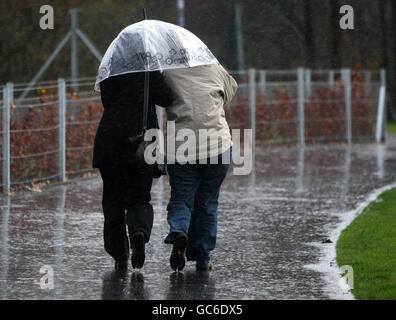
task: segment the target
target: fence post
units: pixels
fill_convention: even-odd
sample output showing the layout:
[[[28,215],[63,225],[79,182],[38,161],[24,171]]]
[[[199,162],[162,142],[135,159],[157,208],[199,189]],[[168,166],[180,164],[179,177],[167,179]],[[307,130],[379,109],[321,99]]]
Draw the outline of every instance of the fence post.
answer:
[[[305,72],[305,78],[306,92],[306,96],[309,98],[311,94],[311,83],[312,73],[310,69],[306,69]]]
[[[385,89],[384,101],[383,118],[383,128],[382,142],[385,142],[387,137],[386,138],[387,129],[386,131],[387,117],[387,101],[388,103],[387,96],[387,76],[386,69],[381,69],[381,82],[383,85]]]
[[[349,69],[342,69],[342,77],[344,86],[345,102],[345,121],[346,133],[346,137],[348,144],[352,144],[352,116],[351,112],[352,106],[352,96],[351,75],[351,70]]]
[[[264,94],[266,91],[266,72],[262,70],[259,73],[261,89],[261,92]]]
[[[249,69],[249,124],[252,130],[252,139],[251,144],[254,151],[255,144],[256,134],[256,119],[255,115],[256,111],[256,71],[254,68],[250,68],[252,69]]]
[[[58,82],[58,87],[59,109],[58,111],[59,115],[59,155],[59,164],[58,173],[60,178],[62,182],[66,181],[66,89],[65,80],[59,77]]]
[[[335,75],[333,70],[329,71],[329,86],[331,90],[334,90],[335,79]]]
[[[378,106],[377,113],[376,137],[376,142],[378,143],[386,141],[385,140],[386,128],[385,114],[386,116],[386,71],[383,69],[381,69],[380,76],[380,89]]]
[[[303,68],[298,68],[297,71],[298,89],[297,87],[298,109],[298,142],[301,147],[305,146],[305,113],[304,106],[305,108],[304,86],[304,75],[305,73]]]
[[[10,107],[13,100],[13,83],[7,83],[4,88],[3,95],[3,123],[2,127],[3,131],[3,169],[2,167],[3,173],[3,191],[10,192],[11,183],[10,174]]]

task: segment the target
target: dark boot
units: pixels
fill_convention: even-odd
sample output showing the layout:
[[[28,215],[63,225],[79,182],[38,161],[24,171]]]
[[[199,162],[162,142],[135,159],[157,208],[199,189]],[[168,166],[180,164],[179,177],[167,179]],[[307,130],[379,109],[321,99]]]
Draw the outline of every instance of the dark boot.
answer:
[[[115,270],[118,271],[122,271],[127,270],[127,260],[115,260]]]
[[[196,271],[199,272],[209,272],[213,270],[213,264],[211,262],[205,263],[201,263],[197,262],[196,265]]]
[[[184,234],[180,234],[175,237],[173,244],[173,247],[170,258],[170,262],[171,268],[175,271],[180,271],[184,268],[186,260],[186,251],[188,240],[188,239]]]
[[[131,238],[131,243],[132,253],[131,260],[132,266],[135,270],[135,268],[139,269],[143,267],[145,259],[145,237],[143,233],[144,232],[136,232]]]

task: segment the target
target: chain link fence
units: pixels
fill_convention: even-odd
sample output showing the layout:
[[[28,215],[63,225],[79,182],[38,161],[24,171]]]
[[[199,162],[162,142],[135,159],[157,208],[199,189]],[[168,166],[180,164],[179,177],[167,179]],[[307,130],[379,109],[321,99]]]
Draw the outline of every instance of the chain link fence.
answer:
[[[243,139],[243,129],[253,128],[253,145],[287,144],[298,144],[302,146],[308,143],[362,142],[385,141],[385,71],[315,70],[296,70],[278,71],[250,69],[246,71],[230,72],[240,85],[237,94],[230,105],[225,107],[226,116],[231,129],[241,129],[241,139]],[[16,84],[8,83],[0,88],[1,147],[2,151],[0,181],[3,190],[8,191],[19,186],[44,181],[59,180],[64,181],[69,177],[91,171],[93,141],[103,108],[99,94],[92,91],[95,78],[81,78],[75,81],[60,79],[56,81],[39,82],[34,88],[26,84]],[[159,108],[158,116],[161,124],[165,124],[165,112]]]

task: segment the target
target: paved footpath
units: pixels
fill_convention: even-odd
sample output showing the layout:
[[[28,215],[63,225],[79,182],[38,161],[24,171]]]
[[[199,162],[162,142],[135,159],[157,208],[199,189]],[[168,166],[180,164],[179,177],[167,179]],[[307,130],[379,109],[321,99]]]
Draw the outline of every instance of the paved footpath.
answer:
[[[339,222],[341,214],[357,207],[371,191],[396,181],[396,142],[385,146],[370,145],[340,146],[308,146],[305,150],[294,147],[264,148],[257,151],[255,174],[250,176],[229,176],[224,184],[220,199],[218,241],[213,257],[215,269],[210,275],[196,274],[193,264],[188,264],[183,272],[177,274],[172,272],[169,265],[170,247],[162,243],[168,229],[166,218],[166,207],[169,191],[167,179],[157,181],[153,187],[152,195],[155,212],[155,220],[151,240],[147,248],[146,264],[140,272],[134,272],[131,268],[125,276],[113,272],[113,261],[105,253],[102,240],[101,181],[98,177],[45,188],[40,192],[26,192],[0,197],[1,212],[0,219],[0,299],[329,299],[323,275],[304,266],[319,262],[322,243]],[[40,279],[48,273],[39,273],[42,266],[49,266],[53,269],[54,289],[40,289]]]

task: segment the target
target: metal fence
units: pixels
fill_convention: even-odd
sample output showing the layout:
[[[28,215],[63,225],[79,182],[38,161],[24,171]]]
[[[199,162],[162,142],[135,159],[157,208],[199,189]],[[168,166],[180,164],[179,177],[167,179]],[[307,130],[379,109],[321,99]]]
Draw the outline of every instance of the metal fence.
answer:
[[[2,168],[1,185],[4,190],[9,191],[13,186],[57,179],[64,181],[71,175],[85,172],[91,170],[91,162],[92,144],[95,132],[101,116],[102,108],[100,95],[92,92],[94,78],[86,78],[73,82],[62,79],[55,81],[43,82],[33,88],[23,84],[14,85],[10,83],[3,87],[2,114]]]
[[[242,128],[254,128],[255,144],[284,144],[297,143],[302,146],[306,143],[358,142],[385,141],[385,113],[386,75],[384,70],[372,71],[365,70],[357,71],[352,71],[348,69],[338,70],[309,70],[303,69],[283,71],[268,71],[252,69],[248,71],[234,72],[233,76],[238,79],[239,87],[238,93],[230,107],[226,108],[227,118],[231,127]]]
[[[276,71],[250,69],[246,71],[231,72],[237,81],[239,86],[237,94],[230,106],[225,107],[227,119],[232,129],[253,129],[253,144],[298,144],[303,146],[307,143],[375,141],[380,142],[385,140],[385,104],[386,88],[385,71],[317,70],[299,70]],[[56,179],[64,181],[71,175],[83,173],[91,170],[93,140],[102,112],[100,95],[92,91],[95,78],[82,78],[77,81],[66,80],[48,81],[37,84],[34,88],[26,84],[16,84],[8,83],[0,88],[0,93],[3,98],[0,102],[1,132],[1,188],[7,192],[14,186]],[[164,121],[165,113],[159,108],[158,117]]]

